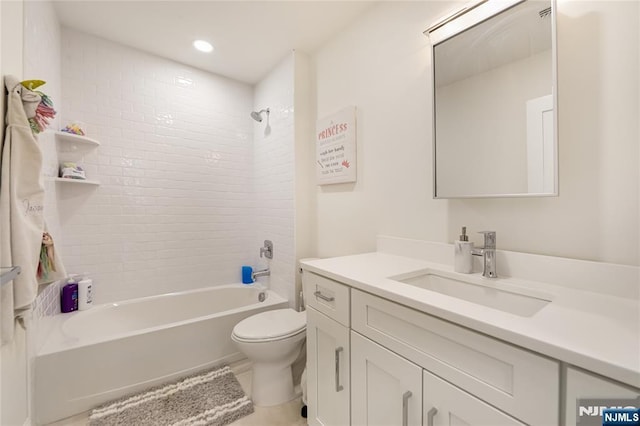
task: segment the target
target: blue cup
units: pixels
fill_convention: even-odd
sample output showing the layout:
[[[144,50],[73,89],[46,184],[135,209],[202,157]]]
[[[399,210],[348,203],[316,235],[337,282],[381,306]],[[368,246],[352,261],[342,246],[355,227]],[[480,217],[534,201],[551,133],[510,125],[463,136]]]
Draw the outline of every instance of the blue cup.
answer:
[[[252,278],[252,267],[248,266],[242,266],[242,283],[245,284],[251,284],[254,282]]]

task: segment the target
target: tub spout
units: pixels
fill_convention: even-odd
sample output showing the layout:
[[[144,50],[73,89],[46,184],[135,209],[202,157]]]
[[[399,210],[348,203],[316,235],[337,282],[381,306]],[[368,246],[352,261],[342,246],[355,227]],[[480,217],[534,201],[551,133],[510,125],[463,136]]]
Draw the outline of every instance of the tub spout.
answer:
[[[270,271],[267,267],[267,269],[257,271],[253,271],[251,276],[253,281],[255,281],[257,277],[268,276],[270,275]]]

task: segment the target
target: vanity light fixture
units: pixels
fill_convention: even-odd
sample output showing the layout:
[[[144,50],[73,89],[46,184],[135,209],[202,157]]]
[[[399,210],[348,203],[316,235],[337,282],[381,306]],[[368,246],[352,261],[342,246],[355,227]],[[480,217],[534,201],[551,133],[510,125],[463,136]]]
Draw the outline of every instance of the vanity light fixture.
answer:
[[[193,42],[193,46],[198,50],[207,53],[209,53],[213,51],[213,47],[209,42],[202,40],[196,40]]]

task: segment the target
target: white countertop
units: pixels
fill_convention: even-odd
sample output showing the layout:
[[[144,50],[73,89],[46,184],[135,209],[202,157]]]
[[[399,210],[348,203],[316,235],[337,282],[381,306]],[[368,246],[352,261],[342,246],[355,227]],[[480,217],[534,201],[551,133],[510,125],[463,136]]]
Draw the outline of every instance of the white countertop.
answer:
[[[364,291],[458,324],[508,342],[636,387],[640,387],[640,304],[638,299],[621,297],[539,282],[519,280],[514,278],[481,279],[487,280],[487,285],[501,285],[507,281],[525,289],[550,295],[553,300],[531,317],[523,317],[389,279],[394,276],[433,269],[455,274],[451,266],[385,253],[369,253],[357,255],[306,261],[301,262],[304,270],[314,272]],[[469,277],[464,274],[459,274],[460,278]]]

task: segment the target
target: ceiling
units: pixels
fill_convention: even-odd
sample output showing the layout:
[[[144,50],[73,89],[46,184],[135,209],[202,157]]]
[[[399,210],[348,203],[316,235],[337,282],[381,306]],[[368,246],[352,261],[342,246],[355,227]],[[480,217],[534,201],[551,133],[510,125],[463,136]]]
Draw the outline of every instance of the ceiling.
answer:
[[[54,5],[62,26],[88,33],[250,84],[257,83],[292,50],[312,53],[376,2],[372,1],[250,1],[234,0],[184,1],[180,0],[168,1],[147,0],[141,1],[96,1],[92,0],[76,1],[55,0]],[[196,51],[192,46],[194,39],[204,39],[213,44],[215,51],[209,54]]]

